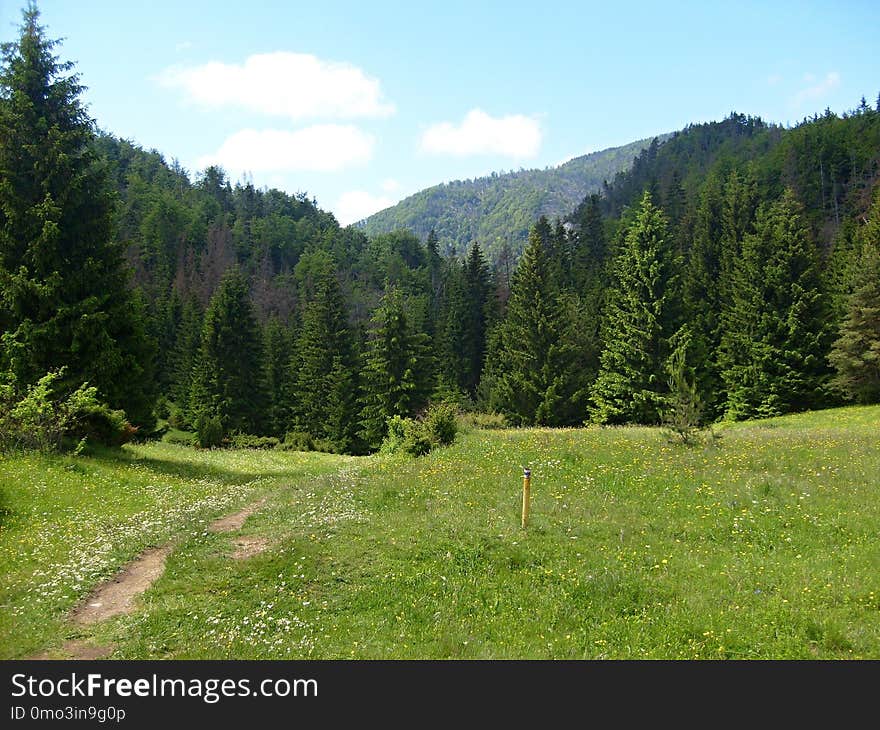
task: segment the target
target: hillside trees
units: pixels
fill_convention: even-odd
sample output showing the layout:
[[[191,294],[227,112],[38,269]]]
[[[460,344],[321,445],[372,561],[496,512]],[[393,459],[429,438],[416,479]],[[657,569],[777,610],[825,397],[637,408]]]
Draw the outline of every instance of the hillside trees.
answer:
[[[124,409],[133,423],[146,426],[153,424],[153,347],[145,332],[143,309],[131,290],[121,248],[112,238],[113,201],[110,195],[106,171],[94,149],[94,127],[79,100],[82,89],[70,63],[61,61],[53,52],[59,42],[47,39],[34,4],[24,11],[19,41],[3,44],[0,76],[0,326],[3,332],[0,359],[22,385],[34,383],[46,373],[64,366],[64,377],[53,385],[60,391],[72,392],[87,380],[112,407]]]

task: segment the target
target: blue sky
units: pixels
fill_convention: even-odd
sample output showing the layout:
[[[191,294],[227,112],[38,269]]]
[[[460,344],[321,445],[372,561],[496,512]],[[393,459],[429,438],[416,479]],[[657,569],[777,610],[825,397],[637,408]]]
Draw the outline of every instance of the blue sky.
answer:
[[[725,116],[733,110],[787,125],[828,107],[839,113],[856,106],[862,94],[874,105],[880,88],[880,56],[876,49],[880,2],[528,2],[267,2],[153,1],[149,3],[43,0],[38,4],[50,36],[65,38],[59,54],[74,63],[88,89],[83,97],[101,128],[177,159],[193,173],[213,162],[223,165],[234,182],[247,172],[256,185],[307,193],[346,224],[437,182],[480,176],[494,171],[551,166],[578,155]],[[0,41],[15,39],[23,1],[0,0]]]

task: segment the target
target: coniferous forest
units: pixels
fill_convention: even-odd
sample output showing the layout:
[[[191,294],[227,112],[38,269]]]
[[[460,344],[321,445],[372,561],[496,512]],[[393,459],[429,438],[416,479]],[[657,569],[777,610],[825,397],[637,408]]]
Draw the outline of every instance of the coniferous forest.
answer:
[[[230,179],[218,166],[191,174],[158,153],[100,131],[81,103],[81,81],[31,7],[25,13],[19,41],[4,45],[0,70],[0,316],[5,438],[22,441],[26,422],[76,441],[152,437],[169,428],[196,434],[202,446],[258,443],[357,454],[378,450],[395,418],[417,418],[433,404],[501,414],[513,425],[662,424],[677,412],[688,412],[694,424],[765,417],[841,404],[880,402],[880,106],[862,102],[841,117],[827,110],[789,129],[735,112],[719,122],[694,124],[645,148],[631,165],[559,220],[536,219],[521,258],[488,257],[479,239],[455,256],[443,255],[434,232],[421,239],[406,230],[371,236],[354,227],[343,227],[313,199]]]

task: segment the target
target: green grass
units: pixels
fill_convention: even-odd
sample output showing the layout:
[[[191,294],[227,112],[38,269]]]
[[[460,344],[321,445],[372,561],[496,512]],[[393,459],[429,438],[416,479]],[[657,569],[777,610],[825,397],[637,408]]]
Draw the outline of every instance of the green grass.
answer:
[[[472,431],[451,447],[418,459],[382,457],[354,458],[278,452],[203,452],[165,444],[125,448],[125,455],[78,458],[19,457],[0,463],[0,493],[6,501],[0,543],[3,583],[2,656],[21,656],[81,634],[114,644],[119,658],[880,658],[880,406],[818,412],[725,427],[717,444],[687,449],[669,444],[659,430],[639,428]],[[88,588],[144,547],[173,537],[178,545],[162,577],[142,598],[138,612],[89,629],[73,629],[62,616]],[[255,494],[268,495],[267,506],[248,520],[238,534],[205,533],[205,520],[252,500]],[[233,540],[242,534],[265,537],[270,549],[245,561],[232,560]],[[521,464],[532,466],[532,520],[528,531],[520,530]],[[94,551],[101,568],[77,572]]]

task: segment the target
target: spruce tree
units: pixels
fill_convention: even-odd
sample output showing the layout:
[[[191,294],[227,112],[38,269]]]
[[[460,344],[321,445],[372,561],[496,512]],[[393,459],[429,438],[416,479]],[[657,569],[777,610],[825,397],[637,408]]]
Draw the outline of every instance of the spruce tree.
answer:
[[[571,309],[561,302],[554,262],[548,247],[546,220],[542,219],[531,231],[528,244],[511,281],[511,291],[506,318],[500,323],[487,367],[491,387],[490,406],[504,413],[517,425],[569,425],[582,419],[586,393],[583,371],[579,367],[580,355],[572,338]]]
[[[674,334],[676,326],[672,243],[665,214],[653,204],[651,194],[646,192],[633,222],[628,230],[614,264],[614,277],[603,319],[604,348],[600,358],[600,371],[591,393],[593,420],[602,423],[658,423],[665,405],[667,386],[665,372],[669,338]]]
[[[427,404],[430,383],[425,380],[427,370],[423,364],[429,356],[427,335],[414,329],[408,318],[402,293],[395,287],[389,285],[380,305],[371,318],[372,329],[365,360],[363,408],[361,414],[361,436],[369,448],[378,448],[387,431],[387,420],[392,416],[411,417]]]
[[[182,305],[179,325],[176,330],[175,342],[169,359],[170,375],[169,396],[177,407],[177,413],[180,421],[177,425],[190,425],[192,420],[189,408],[193,373],[201,343],[201,336],[203,321],[203,311],[196,297],[191,295]]]
[[[721,337],[721,298],[719,288],[721,272],[722,210],[723,189],[717,177],[710,174],[702,188],[692,231],[693,238],[685,265],[682,286],[683,305],[690,332],[687,357],[695,372],[695,384],[707,418],[711,419],[718,415],[723,401],[723,384],[717,366],[716,357]]]
[[[194,369],[190,406],[195,422],[201,414],[219,417],[225,432],[259,433],[263,426],[266,402],[263,378],[263,355],[260,331],[252,307],[247,279],[236,267],[225,273],[219,287],[212,297],[205,314],[200,347]]]
[[[345,305],[334,271],[327,271],[318,284],[314,300],[307,305],[291,363],[293,367],[292,379],[296,389],[296,402],[294,416],[297,430],[308,433],[314,438],[329,442],[335,451],[350,451],[355,444],[358,418],[355,364],[355,354],[352,344],[353,339],[347,323]]]
[[[465,348],[471,316],[465,268],[454,259],[450,259],[445,276],[444,295],[441,309],[439,313],[435,341],[435,347],[437,362],[437,384],[435,395],[438,399],[459,401],[467,390],[471,363]]]
[[[289,329],[276,317],[271,317],[263,329],[264,377],[267,400],[265,427],[270,434],[283,438],[291,421],[291,414],[285,399],[290,391],[289,382],[290,374],[291,342]]]
[[[822,407],[827,399],[829,332],[825,299],[820,286],[819,255],[812,239],[800,205],[791,190],[786,190],[781,199],[759,211],[755,234],[745,236],[734,274],[731,308],[726,314],[719,361],[727,391],[726,416],[735,419],[772,416],[794,411]]]
[[[847,315],[840,328],[839,336],[833,346],[829,359],[837,372],[833,380],[834,388],[849,398],[860,403],[880,403],[880,195],[878,195],[865,230],[855,287],[848,300]]]
[[[0,366],[11,371],[22,385],[33,383],[48,371],[66,367],[61,388],[72,391],[87,380],[113,408],[123,408],[133,423],[150,426],[153,421],[152,343],[146,335],[143,310],[132,295],[121,247],[112,240],[112,199],[105,170],[96,154],[94,127],[79,99],[82,89],[70,63],[61,61],[53,52],[59,42],[47,39],[34,3],[25,9],[18,42],[3,44],[0,71],[0,327],[3,331]]]
[[[465,324],[461,348],[465,364],[464,376],[461,384],[466,393],[471,397],[475,396],[485,361],[488,311],[491,279],[488,265],[479,244],[475,242],[471,247],[464,268],[466,310],[465,311]]]

